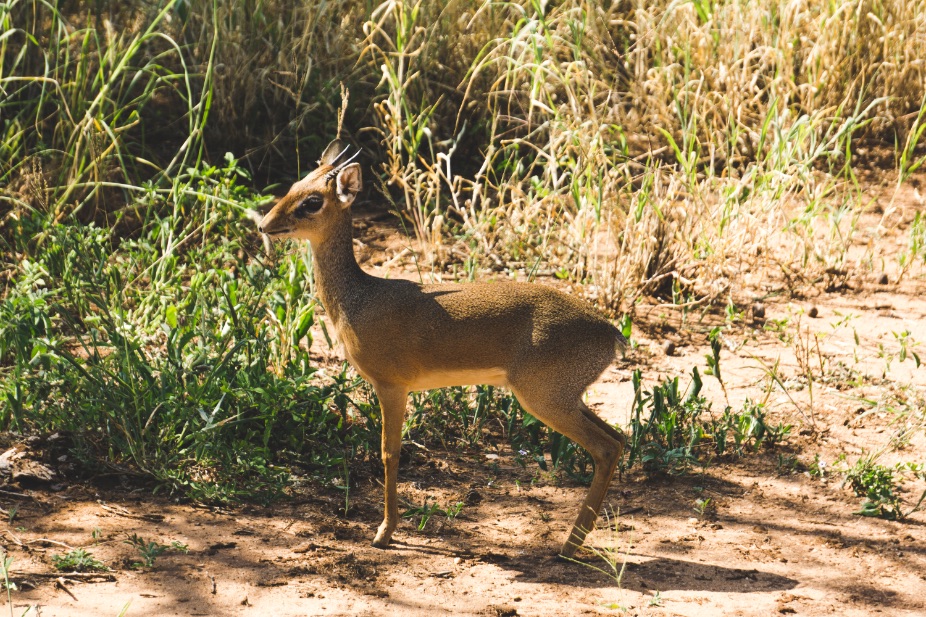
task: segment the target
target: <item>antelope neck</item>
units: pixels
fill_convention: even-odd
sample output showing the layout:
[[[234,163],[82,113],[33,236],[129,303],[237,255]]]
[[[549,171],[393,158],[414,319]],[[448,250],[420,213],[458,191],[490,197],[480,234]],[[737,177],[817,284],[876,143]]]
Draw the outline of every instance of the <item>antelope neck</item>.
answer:
[[[348,309],[352,298],[359,292],[359,288],[363,281],[370,276],[361,269],[356,260],[353,252],[351,219],[349,212],[339,220],[331,231],[320,243],[312,245],[315,268],[315,277],[320,299],[326,311],[337,325],[339,323],[344,311]]]

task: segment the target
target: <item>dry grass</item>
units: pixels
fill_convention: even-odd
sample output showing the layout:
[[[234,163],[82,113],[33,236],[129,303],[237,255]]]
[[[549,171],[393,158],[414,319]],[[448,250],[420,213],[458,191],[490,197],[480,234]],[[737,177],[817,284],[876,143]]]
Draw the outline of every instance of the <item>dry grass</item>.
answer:
[[[223,3],[109,4],[101,14],[79,10],[65,16],[36,0],[9,1],[2,17],[0,83],[6,96],[0,154],[0,205],[54,209],[59,218],[81,212],[88,202],[108,212],[136,198],[145,179],[167,194],[177,190],[176,173],[203,157],[216,159],[229,147],[269,177],[306,170],[335,130],[342,81],[353,93],[345,125],[373,154],[374,168],[416,231],[421,262],[436,272],[454,268],[466,277],[485,267],[551,273],[585,284],[585,292],[612,310],[629,307],[639,294],[656,294],[674,302],[706,303],[725,296],[759,265],[770,266],[798,286],[874,262],[871,255],[848,264],[847,251],[869,199],[856,177],[859,145],[888,148],[901,180],[922,155],[923,102],[926,91],[926,9],[916,0],[835,0],[829,3],[727,0],[593,2],[433,3],[392,0],[372,4],[350,0],[298,4],[253,0]],[[35,169],[50,188],[35,191]]]

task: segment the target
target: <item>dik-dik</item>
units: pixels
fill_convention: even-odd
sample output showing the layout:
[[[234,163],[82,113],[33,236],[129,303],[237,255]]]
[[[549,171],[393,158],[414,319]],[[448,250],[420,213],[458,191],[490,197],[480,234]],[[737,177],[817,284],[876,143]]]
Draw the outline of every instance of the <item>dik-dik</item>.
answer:
[[[484,384],[509,387],[530,414],[587,449],[595,462],[594,478],[561,554],[571,558],[591,530],[626,443],[624,435],[597,416],[584,403],[581,396],[627,343],[619,331],[584,302],[540,284],[512,283],[418,285],[409,281],[378,278],[364,272],[355,260],[352,243],[351,206],[362,187],[360,165],[344,158],[347,149],[337,139],[324,151],[317,169],[295,184],[261,221],[258,229],[269,237],[304,239],[311,243],[319,298],[343,343],[349,362],[375,389],[383,410],[382,458],[385,469],[385,514],[372,545],[386,548],[399,521],[396,485],[407,396],[412,391],[460,385]]]

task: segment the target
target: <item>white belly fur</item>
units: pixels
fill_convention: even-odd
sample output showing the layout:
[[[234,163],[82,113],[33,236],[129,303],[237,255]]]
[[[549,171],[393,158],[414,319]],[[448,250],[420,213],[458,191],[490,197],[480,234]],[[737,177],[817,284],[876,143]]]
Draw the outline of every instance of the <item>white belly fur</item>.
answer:
[[[465,385],[484,385],[507,386],[507,376],[505,370],[501,368],[485,368],[482,369],[448,370],[440,371],[433,371],[421,374],[409,385],[409,389],[413,391]]]

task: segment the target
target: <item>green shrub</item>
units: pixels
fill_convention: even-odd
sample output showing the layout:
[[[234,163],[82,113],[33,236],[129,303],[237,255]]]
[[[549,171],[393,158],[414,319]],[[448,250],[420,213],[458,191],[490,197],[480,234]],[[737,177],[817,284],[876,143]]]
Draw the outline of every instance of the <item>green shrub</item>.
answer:
[[[109,570],[106,566],[83,548],[77,548],[63,555],[53,555],[52,560],[53,566],[58,570],[64,572],[95,572]]]

